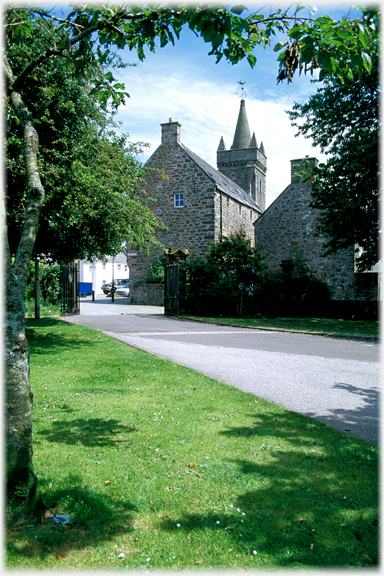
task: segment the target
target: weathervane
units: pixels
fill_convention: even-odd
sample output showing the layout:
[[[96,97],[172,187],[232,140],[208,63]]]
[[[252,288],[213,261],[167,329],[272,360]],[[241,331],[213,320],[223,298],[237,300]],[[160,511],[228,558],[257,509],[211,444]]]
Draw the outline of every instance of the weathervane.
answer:
[[[236,82],[241,86],[241,99],[245,99],[244,98],[246,94],[246,90],[245,92],[244,86],[246,82],[240,81]]]

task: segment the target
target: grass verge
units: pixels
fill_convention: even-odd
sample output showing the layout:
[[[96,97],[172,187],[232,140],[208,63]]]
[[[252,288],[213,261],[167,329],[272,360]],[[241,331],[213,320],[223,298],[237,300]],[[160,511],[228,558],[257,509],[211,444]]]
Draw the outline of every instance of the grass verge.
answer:
[[[48,317],[56,315],[59,316],[61,313],[61,308],[60,304],[52,304],[51,302],[47,302],[42,299],[40,301],[40,317]],[[35,318],[35,299],[30,299],[25,302],[25,314],[26,318]]]
[[[360,336],[369,336],[380,337],[380,321],[366,321],[320,318],[240,318],[208,317],[202,317],[194,316],[198,320],[252,327],[255,328],[263,328],[325,333],[326,334],[336,334]]]
[[[28,320],[28,334],[31,351],[31,382],[34,395],[34,460],[46,506],[55,514],[72,514],[71,526],[55,525],[52,520],[16,525],[7,530],[6,568],[11,569],[192,570],[375,567],[378,561],[378,449],[374,446],[176,364],[122,344],[97,331],[55,319]]]

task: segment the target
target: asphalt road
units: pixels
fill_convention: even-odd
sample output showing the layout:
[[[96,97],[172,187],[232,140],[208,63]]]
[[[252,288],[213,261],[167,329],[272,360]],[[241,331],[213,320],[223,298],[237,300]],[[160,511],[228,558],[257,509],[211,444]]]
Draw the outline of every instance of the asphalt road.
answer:
[[[212,325],[163,316],[161,308],[150,309],[127,305],[121,301],[114,305],[103,305],[92,303],[81,305],[82,312],[81,316],[70,317],[70,321],[96,328],[127,344],[194,369],[218,380],[335,427],[350,435],[358,437],[375,444],[379,444],[379,343],[374,341],[354,340]]]

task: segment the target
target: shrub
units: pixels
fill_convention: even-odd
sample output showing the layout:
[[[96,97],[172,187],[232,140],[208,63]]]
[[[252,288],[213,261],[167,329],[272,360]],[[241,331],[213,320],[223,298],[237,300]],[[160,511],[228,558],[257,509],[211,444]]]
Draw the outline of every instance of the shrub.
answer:
[[[48,304],[58,304],[61,299],[61,289],[60,264],[51,264],[40,262],[39,268],[40,284],[40,294],[42,299]],[[27,286],[26,287],[26,300],[35,299],[35,262],[30,262],[29,266]]]
[[[292,258],[284,262],[282,270],[275,272],[267,272],[259,284],[255,312],[270,317],[295,317],[324,316],[329,305],[331,297],[329,287],[322,281],[315,277],[299,253]]]
[[[161,257],[153,261],[147,275],[146,282],[152,284],[152,283],[157,284],[163,284],[165,280],[165,257]]]
[[[229,238],[222,237],[210,246],[204,259],[191,257],[187,262],[185,268],[185,280],[186,290],[179,303],[185,312],[206,315],[222,315],[241,316],[250,312],[253,305],[253,298],[260,280],[260,272],[265,269],[266,265],[259,248],[253,248],[244,231],[231,234]]]

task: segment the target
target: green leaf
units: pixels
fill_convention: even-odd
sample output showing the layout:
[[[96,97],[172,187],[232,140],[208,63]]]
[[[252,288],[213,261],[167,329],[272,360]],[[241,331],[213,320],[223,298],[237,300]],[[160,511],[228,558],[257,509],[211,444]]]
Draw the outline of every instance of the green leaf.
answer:
[[[295,14],[305,8],[305,5],[302,5],[298,3],[296,6],[295,13]]]
[[[254,67],[257,61],[257,59],[253,54],[249,54],[247,57],[248,62],[252,68]]]
[[[231,8],[230,10],[232,13],[240,15],[244,10],[248,10],[247,9],[244,5],[240,4]]]
[[[288,34],[290,38],[297,39],[301,38],[304,32],[302,28],[303,27],[296,26],[289,30]]]
[[[366,69],[368,73],[370,73],[372,68],[372,62],[370,57],[368,53],[364,52],[362,52],[362,56],[363,64],[364,68]]]
[[[279,42],[275,45],[273,49],[275,52],[279,51],[283,48],[288,45],[288,44],[287,40],[286,42]]]
[[[369,46],[370,42],[370,36],[367,34],[362,32],[360,28],[359,30],[359,39],[361,43],[365,49]]]

